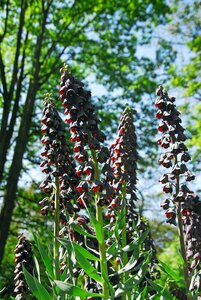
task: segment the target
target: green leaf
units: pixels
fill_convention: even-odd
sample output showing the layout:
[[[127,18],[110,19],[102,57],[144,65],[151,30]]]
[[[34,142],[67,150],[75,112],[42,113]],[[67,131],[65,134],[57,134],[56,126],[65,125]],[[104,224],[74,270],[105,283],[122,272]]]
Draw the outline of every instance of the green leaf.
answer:
[[[119,270],[118,269],[118,274],[122,274],[123,273],[131,270],[136,266],[137,262],[136,253],[133,253],[133,254],[126,265],[124,267]],[[137,256],[138,258],[138,253]]]
[[[86,273],[88,275],[95,280],[101,283],[103,282],[103,279],[98,275],[97,271],[91,264],[79,251],[75,246],[74,249],[76,256],[77,261],[81,267]]]
[[[142,234],[138,239],[131,242],[130,244],[125,246],[122,250],[122,251],[127,252],[135,250],[135,249],[141,245],[142,245],[142,244],[146,238],[150,230],[149,229],[144,232]]]
[[[54,279],[54,275],[53,268],[52,259],[48,256],[48,252],[39,241],[37,237],[33,233],[34,239],[38,247],[38,249],[40,253],[42,260],[46,268],[46,270],[49,276],[53,279]]]
[[[128,291],[131,291],[134,287],[134,276],[130,278],[115,291],[115,297],[120,297],[118,296],[126,295],[124,294]]]
[[[163,287],[157,284],[151,280],[146,277],[146,279],[149,283],[154,289],[156,291],[162,296],[163,296],[165,300],[172,300],[172,295],[164,288],[166,287]]]
[[[92,254],[87,250],[81,246],[75,243],[73,243],[74,250],[75,249],[78,251],[87,259],[95,261],[100,261],[100,259]]]
[[[102,244],[104,243],[104,237],[103,233],[102,224],[99,223],[95,217],[90,211],[85,202],[83,201],[87,212],[91,221],[92,224],[94,228],[96,233],[96,237],[99,243]]]
[[[99,243],[102,244],[104,243],[104,238],[103,233],[102,226],[90,212],[90,219],[94,227],[96,233],[96,237]]]
[[[116,241],[107,249],[107,253],[112,256],[114,256],[116,254],[117,250],[117,242]]]
[[[32,276],[25,268],[24,266],[23,268],[23,272],[27,283],[31,291],[35,297],[39,300],[52,300],[52,298],[49,294],[48,292],[43,285],[39,282],[37,278]]]
[[[147,284],[141,293],[140,293],[136,300],[147,300]]]
[[[82,297],[80,298],[87,297],[103,297],[103,295],[101,294],[92,293],[82,289],[76,286],[60,281],[55,280],[55,284],[59,287],[60,290],[73,297]]]
[[[66,246],[69,250],[69,248],[73,248],[74,252],[75,252],[75,256],[78,263],[88,276],[101,283],[102,283],[103,280],[99,275],[97,271],[87,259],[87,258],[95,260],[99,260],[98,258],[91,254],[88,250],[84,249],[80,246],[75,243],[69,241],[65,239],[59,239],[60,242]]]
[[[180,275],[178,274],[171,268],[166,264],[163,262],[159,260],[159,264],[158,265],[161,269],[163,271],[170,276],[173,280],[177,282],[180,281],[181,281]]]
[[[120,215],[119,214],[118,223],[118,228],[121,229],[125,227],[126,217],[126,208],[125,204],[123,204]]]
[[[119,240],[119,229],[120,229],[124,228],[126,219],[126,208],[124,204],[123,204],[121,208],[121,211],[120,212],[116,212],[116,219],[115,226],[113,232],[114,230],[114,234],[118,242]]]
[[[72,281],[71,283],[73,284],[75,283],[75,279],[73,273],[73,266],[76,262],[74,253],[73,249],[72,244],[70,241],[68,244],[65,244],[66,249],[68,254],[67,257],[67,268],[61,276],[60,279],[61,281],[66,279],[66,277],[65,277],[68,272]],[[61,241],[58,238],[59,242]]]
[[[126,290],[131,290],[133,287],[135,279],[133,275],[132,277],[127,280],[124,284],[125,291]]]
[[[73,242],[72,244],[74,249],[76,249],[78,251],[87,259],[95,261],[99,261],[100,259],[92,254],[87,250],[81,246]],[[66,247],[67,246],[68,248],[69,244],[71,244],[70,241],[66,240],[68,239],[59,238],[61,239],[57,239]]]
[[[36,277],[33,277],[35,281],[36,286],[40,294],[41,300],[52,300],[52,296],[50,296],[50,295],[43,285],[40,283]]]
[[[82,235],[83,235],[90,238],[96,238],[96,236],[95,236],[91,234],[90,234],[82,229],[81,228],[81,227],[74,223],[71,224],[71,225],[74,230]]]
[[[32,293],[36,298],[40,300],[41,298],[40,299],[40,294],[35,283],[35,281],[32,275],[23,267],[23,271],[25,278],[26,281]]]
[[[36,257],[34,255],[34,260],[35,264],[38,277],[39,282],[41,282],[40,275],[40,269],[38,261]]]

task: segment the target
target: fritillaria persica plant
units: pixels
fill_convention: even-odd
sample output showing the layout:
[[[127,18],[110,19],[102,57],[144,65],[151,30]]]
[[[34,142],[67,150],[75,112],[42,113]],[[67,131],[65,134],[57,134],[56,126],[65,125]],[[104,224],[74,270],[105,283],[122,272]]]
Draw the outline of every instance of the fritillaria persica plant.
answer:
[[[40,265],[35,257],[35,265],[30,243],[21,235],[15,251],[16,255],[15,299],[37,299],[41,300],[60,299],[102,299],[107,300],[118,299],[135,300],[146,299],[173,299],[173,295],[165,288],[159,285],[157,281],[160,276],[159,265],[167,270],[164,264],[158,262],[155,249],[147,221],[138,215],[136,186],[137,180],[137,141],[134,123],[135,112],[127,105],[121,116],[117,136],[111,146],[107,148],[106,137],[100,128],[100,122],[91,99],[91,93],[85,89],[84,84],[73,76],[66,65],[61,70],[61,77],[59,95],[62,113],[57,110],[58,104],[49,93],[45,95],[44,104],[41,121],[42,144],[43,148],[41,152],[41,170],[46,175],[39,188],[44,194],[44,198],[40,202],[40,213],[47,219],[52,215],[49,222],[54,228],[50,245],[42,245],[39,237],[34,236],[35,242],[44,265],[47,278],[42,278],[40,274]],[[187,187],[186,182],[194,179],[194,175],[188,170],[186,162],[191,159],[184,143],[186,139],[174,98],[170,98],[165,90],[161,86],[157,91],[157,98],[155,105],[158,109],[156,117],[161,120],[158,129],[163,134],[158,143],[167,151],[159,158],[159,163],[166,168],[171,168],[170,172],[163,175],[160,181],[163,185],[163,192],[172,195],[164,200],[161,205],[166,211],[167,222],[174,225],[178,226],[186,290],[187,299],[193,299],[200,287],[199,267],[200,257],[200,234],[201,226],[199,210],[200,204],[198,196]]]
[[[201,255],[201,220],[200,211],[201,203],[198,196],[187,186],[187,183],[193,181],[195,177],[187,166],[187,162],[191,159],[185,144],[186,139],[185,130],[181,124],[180,112],[177,110],[174,97],[170,97],[165,89],[160,86],[157,90],[156,93],[158,97],[156,100],[155,105],[158,109],[156,116],[157,119],[161,120],[158,129],[158,131],[162,133],[162,137],[159,138],[158,143],[166,151],[161,156],[158,162],[169,171],[159,179],[163,186],[163,192],[170,196],[161,203],[161,207],[165,210],[166,217],[168,223],[173,224],[178,227],[181,253],[183,260],[183,267],[186,289],[187,299],[191,299],[190,292],[201,291],[200,263]]]

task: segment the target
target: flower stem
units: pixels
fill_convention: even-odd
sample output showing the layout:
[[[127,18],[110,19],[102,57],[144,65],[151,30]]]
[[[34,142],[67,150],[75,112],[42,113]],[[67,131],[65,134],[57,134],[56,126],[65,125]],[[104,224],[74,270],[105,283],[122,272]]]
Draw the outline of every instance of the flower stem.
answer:
[[[59,202],[59,179],[57,176],[55,179],[55,199],[54,203],[55,207],[54,216],[54,248],[53,252],[54,260],[54,271],[55,279],[58,280],[60,276],[59,269],[59,243],[57,239],[59,234],[59,223],[60,219]]]
[[[110,298],[108,283],[106,282],[109,282],[108,271],[107,262],[106,251],[105,242],[101,243],[99,242],[100,263],[101,274],[102,280],[103,278],[102,286],[103,292],[102,290],[103,295],[102,299],[105,300],[109,300]],[[99,223],[100,225],[101,223],[101,234],[103,237],[103,241],[105,241],[104,225],[103,220],[103,208],[99,205],[98,204],[99,197],[99,193],[97,193],[96,198],[96,218]],[[100,177],[99,171],[97,158],[96,156],[96,152],[93,150],[91,150],[93,160],[94,164],[94,172],[95,170],[94,179],[99,181]]]
[[[126,223],[126,181],[124,181],[122,187],[122,200],[123,218],[123,222],[122,237],[122,248],[124,248],[127,244],[127,240]],[[127,252],[123,252],[123,266],[125,266],[128,262],[128,256]],[[124,284],[129,277],[129,276],[128,272],[125,272],[123,275],[123,282]],[[131,294],[129,290],[126,294],[126,300],[131,300]],[[121,299],[124,299],[124,295],[123,298]]]
[[[108,285],[105,279],[109,280],[108,279],[108,274],[107,263],[106,252],[105,243],[99,243],[100,260],[101,272],[101,276],[103,279],[102,288],[103,286],[103,298],[104,300],[108,300],[109,298],[109,290]],[[102,207],[100,205],[96,205],[96,217],[98,222],[103,225]],[[103,227],[102,225],[102,234],[104,237],[104,232]]]
[[[191,300],[192,298],[189,294],[189,286],[190,284],[189,275],[187,261],[186,251],[184,235],[183,224],[181,210],[181,206],[180,202],[176,205],[178,224],[178,230],[180,245],[180,249],[182,257],[184,262],[183,269],[184,278],[185,282],[185,286],[186,290],[187,300]],[[176,178],[176,196],[179,192],[180,188],[180,180],[178,175]],[[177,156],[175,159],[175,163],[177,163]]]
[[[185,282],[186,291],[187,299],[190,300],[191,298],[192,297],[188,296],[189,290],[189,276],[187,264],[186,253],[185,245],[184,234],[182,220],[181,211],[181,207],[180,202],[177,207],[177,213],[178,225],[178,229],[180,244],[180,249],[183,260],[184,261],[183,270]]]

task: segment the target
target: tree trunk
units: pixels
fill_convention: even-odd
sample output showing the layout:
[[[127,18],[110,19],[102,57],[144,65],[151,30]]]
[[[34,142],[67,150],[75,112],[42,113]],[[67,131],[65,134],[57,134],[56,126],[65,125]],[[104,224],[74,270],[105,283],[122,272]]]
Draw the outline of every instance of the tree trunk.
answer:
[[[2,260],[5,246],[9,232],[9,229],[11,221],[13,210],[15,206],[15,201],[17,189],[17,185],[20,174],[22,167],[23,156],[26,149],[26,145],[28,141],[28,136],[31,125],[31,121],[33,112],[35,99],[37,90],[37,86],[36,83],[30,83],[29,90],[28,92],[24,110],[18,136],[15,147],[14,154],[11,166],[8,175],[6,192],[3,205],[0,216],[0,225],[1,223],[0,232],[0,263]]]
[[[44,3],[42,2],[43,6],[42,7],[43,15],[42,13],[43,18],[41,24],[41,29],[37,39],[35,53],[35,59],[33,62],[33,80],[30,81],[24,108],[20,126],[18,133],[11,166],[8,174],[6,191],[2,208],[0,215],[0,266],[2,261],[6,243],[9,233],[9,229],[15,204],[17,188],[18,181],[22,167],[23,160],[23,156],[26,150],[26,146],[28,142],[30,128],[31,128],[32,117],[34,109],[34,105],[36,96],[39,86],[38,82],[39,80],[39,74],[41,65],[40,60],[43,41],[43,37],[45,29],[48,12],[48,10],[44,10]]]
[[[1,142],[0,153],[0,184],[3,177],[4,168],[10,144],[10,140],[13,133],[13,129],[11,130],[12,124],[8,131],[10,111],[16,84],[17,82],[17,78],[19,66],[19,59],[22,42],[22,38],[23,30],[25,19],[25,14],[27,6],[27,1],[21,0],[21,8],[19,22],[19,27],[17,37],[17,42],[14,61],[13,68],[11,83],[8,91],[7,79],[6,78],[5,67],[1,53],[0,56],[0,75],[2,79],[4,104],[3,113],[0,131],[0,138]],[[21,87],[19,92],[18,93],[20,97],[21,92]],[[24,52],[23,54],[23,65],[24,63]],[[19,99],[15,101],[17,101],[17,109],[18,105]],[[14,109],[16,109],[16,104],[14,104]],[[27,34],[26,37],[27,40]],[[26,44],[26,39],[25,42]],[[24,70],[24,65],[23,68]],[[15,110],[14,113],[15,115]],[[21,82],[20,85],[21,86]]]

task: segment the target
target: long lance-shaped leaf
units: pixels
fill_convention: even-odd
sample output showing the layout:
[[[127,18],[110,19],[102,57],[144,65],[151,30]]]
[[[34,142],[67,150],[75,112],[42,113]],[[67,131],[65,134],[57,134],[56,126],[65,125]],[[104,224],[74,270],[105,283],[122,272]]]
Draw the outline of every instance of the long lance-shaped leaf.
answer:
[[[40,272],[40,268],[39,263],[36,257],[34,255],[34,260],[37,273],[39,282],[41,282]]]
[[[52,260],[48,255],[47,251],[39,241],[37,237],[33,234],[34,238],[35,241],[38,247],[38,249],[40,253],[42,260],[46,268],[48,275],[53,279],[54,279],[54,275],[53,268]]]
[[[88,276],[101,283],[103,282],[103,280],[100,276],[97,271],[91,264],[79,251],[76,247],[74,249],[76,256],[77,261],[81,268],[85,271]]]
[[[81,246],[80,245],[73,242],[72,244],[74,249],[76,249],[78,251],[87,259],[95,261],[99,261],[100,259],[92,254],[86,249]],[[63,246],[68,247],[70,243],[71,242],[63,238],[60,238],[59,241]]]
[[[86,258],[92,259],[90,258],[97,260],[97,257],[96,257],[89,252],[88,250],[84,249],[86,251],[82,251],[83,249],[83,248],[72,242],[70,242],[64,239],[59,239],[60,242],[64,244],[67,247],[71,246],[73,249],[74,250],[77,262],[80,266],[85,272],[88,276],[101,283],[103,282],[103,280],[99,275],[97,271],[88,260],[88,259]],[[87,255],[87,258],[86,257]]]
[[[171,294],[164,288],[166,287],[163,287],[158,284],[157,284],[151,280],[147,278],[146,279],[148,282],[154,289],[155,290],[159,293],[159,295],[163,296],[165,300],[173,300],[173,298]]]
[[[91,297],[97,298],[98,296],[99,298],[103,296],[102,294],[98,294],[90,292],[89,292],[78,287],[61,281],[55,281],[55,283],[59,288],[62,292],[64,292],[69,295],[73,297],[78,297],[82,298]]]
[[[97,220],[93,214],[92,214],[84,201],[83,199],[83,203],[89,216],[91,222],[94,228],[96,233],[96,237],[99,243],[102,244],[104,243],[104,237],[102,233],[102,229],[101,225]]]
[[[178,273],[177,273],[171,268],[166,264],[163,262],[159,260],[159,264],[158,265],[161,269],[161,270],[167,274],[176,282],[180,282],[182,280]]]
[[[50,295],[43,285],[39,282],[37,278],[33,276],[23,267],[23,272],[27,283],[33,295],[39,300],[52,300],[52,296],[50,296]]]
[[[125,283],[121,285],[121,287],[116,290],[115,294],[116,298],[118,296],[124,295],[128,290],[132,291],[132,290],[135,286],[139,286],[141,282],[146,275],[149,262],[150,262],[150,254],[151,256],[150,252],[147,256],[147,258],[135,267],[134,270],[139,272],[137,273],[128,279]]]
[[[145,286],[145,287],[139,295],[136,300],[147,300],[147,286]]]
[[[136,267],[138,261],[137,261],[136,257],[136,253],[133,253],[133,254],[126,265],[118,271],[118,274],[121,274],[125,272],[130,271],[135,267]]]
[[[137,247],[138,249],[140,245],[141,246],[144,241],[149,233],[149,229],[144,232],[142,234],[138,239],[133,241],[128,245],[125,246],[122,250],[122,251],[127,252],[135,250]]]
[[[93,235],[89,233],[84,230],[79,226],[74,223],[72,223],[71,222],[70,227],[71,225],[74,230],[82,235],[87,237],[96,239],[96,236]]]

